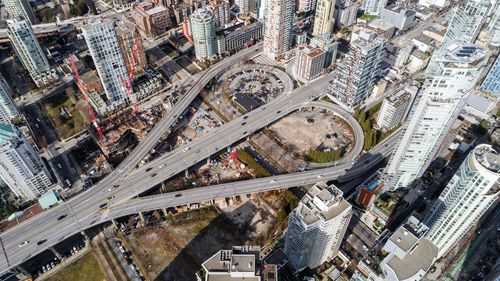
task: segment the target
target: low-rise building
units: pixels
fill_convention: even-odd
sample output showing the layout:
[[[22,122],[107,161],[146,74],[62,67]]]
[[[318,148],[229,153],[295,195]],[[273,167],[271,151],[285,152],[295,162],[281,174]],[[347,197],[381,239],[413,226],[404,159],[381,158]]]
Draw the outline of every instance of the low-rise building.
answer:
[[[407,85],[405,88],[385,98],[384,99],[378,116],[376,122],[378,128],[385,132],[393,129],[399,125],[404,119],[407,114],[410,107],[411,102],[417,93],[419,88],[415,85]]]
[[[216,36],[217,52],[221,54],[226,51],[231,52],[238,50],[246,46],[252,45],[256,42],[260,41],[263,36],[263,23],[259,21],[252,21],[254,22],[249,22],[237,24],[231,27],[218,32],[216,32]]]
[[[141,3],[136,3],[132,5],[132,15],[135,22],[139,29],[144,32],[147,36],[152,37],[157,37],[165,34],[172,25],[169,12],[167,8],[162,5],[155,4],[149,1],[146,1]]]
[[[309,45],[305,46],[302,46],[297,49],[297,52],[295,65],[296,73],[299,79],[307,81],[310,81],[320,76],[325,64],[325,60],[326,54],[321,48]]]
[[[377,195],[382,191],[386,183],[386,181],[383,176],[383,169],[380,169],[372,175],[367,179],[357,188],[358,192],[356,199],[356,203],[361,206],[368,209],[372,206],[375,200]]]
[[[325,61],[324,68],[326,68],[330,66],[334,63],[336,59],[339,42],[338,42],[336,37],[330,33],[323,33],[325,34],[320,34],[312,38],[310,44],[318,47],[325,51]]]
[[[101,83],[99,78],[95,70],[91,70],[93,71],[88,71],[84,73],[80,77],[84,87],[86,88],[87,92],[95,91],[101,94],[103,93],[103,91]]]
[[[420,222],[416,217],[412,216],[394,232],[384,246],[383,249],[387,254],[381,263],[380,266],[385,276],[387,281],[418,281],[425,275],[437,257],[438,253],[438,248],[423,235],[428,231],[428,227]]]
[[[418,50],[414,50],[410,56],[409,61],[409,62],[406,68],[407,68],[408,72],[412,74],[424,69],[427,65],[429,61],[430,57],[429,55],[425,53]]]
[[[417,36],[411,40],[413,44],[419,51],[424,52],[428,52],[432,50],[433,48],[433,42],[431,38],[427,36],[422,34],[422,35]]]
[[[260,247],[254,246],[235,246],[230,250],[220,250],[202,264],[205,275],[203,279],[198,275],[198,280],[209,281],[237,281],[241,280],[256,281],[278,281],[278,270],[276,265],[266,264],[261,261],[260,254]]]
[[[423,35],[427,36],[435,41],[440,43],[441,44],[442,44],[444,40],[444,36],[446,32],[446,27],[436,24],[435,24],[428,27],[423,31]]]
[[[372,29],[376,29],[376,30],[378,34],[382,34],[384,37],[389,38],[393,36],[394,35],[395,27],[393,24],[378,18],[373,20],[368,23],[368,27],[371,27]]]
[[[399,30],[406,30],[412,24],[415,19],[415,12],[399,6],[395,5],[391,5],[382,9],[380,13],[380,19],[392,24]]]

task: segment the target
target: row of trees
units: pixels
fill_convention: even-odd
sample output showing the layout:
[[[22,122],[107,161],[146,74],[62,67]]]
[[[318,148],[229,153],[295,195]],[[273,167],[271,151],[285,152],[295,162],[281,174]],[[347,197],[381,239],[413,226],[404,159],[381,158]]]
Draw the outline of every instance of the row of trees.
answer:
[[[354,116],[362,127],[364,134],[364,150],[368,150],[374,147],[394,131],[398,127],[388,132],[383,132],[375,128],[373,122],[375,116],[379,111],[381,107],[382,103],[381,102],[367,111],[359,108],[354,111]]]
[[[238,152],[238,159],[256,172],[256,177],[266,177],[271,176],[271,173],[267,170],[252,157],[248,152],[243,149],[239,149]]]
[[[327,163],[335,161],[340,159],[341,157],[340,152],[337,148],[329,152],[325,152],[314,150],[316,149],[310,149],[308,152],[308,160],[313,162],[320,163]]]

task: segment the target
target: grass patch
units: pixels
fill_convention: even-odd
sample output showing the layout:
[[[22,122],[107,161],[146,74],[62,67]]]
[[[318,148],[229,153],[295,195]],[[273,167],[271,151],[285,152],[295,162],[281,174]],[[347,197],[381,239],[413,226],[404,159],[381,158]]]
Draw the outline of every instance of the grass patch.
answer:
[[[307,157],[309,161],[312,161],[318,163],[327,163],[339,160],[341,158],[340,151],[336,149],[334,149],[329,152],[318,151],[314,149],[309,149]]]
[[[266,177],[271,176],[271,173],[268,171],[260,164],[247,152],[243,149],[239,149],[238,152],[238,159],[246,164],[250,168],[254,170],[256,174],[256,177]]]
[[[359,19],[363,20],[370,21],[378,17],[379,16],[374,15],[364,14],[360,16]]]
[[[68,138],[78,133],[84,129],[84,125],[85,121],[82,115],[78,109],[76,105],[66,94],[62,94],[52,96],[46,100],[43,104],[44,108],[52,122],[55,126],[58,132],[62,139]],[[61,109],[64,108],[72,115],[69,119],[66,119],[61,116]]]
[[[93,253],[88,253],[76,261],[60,271],[54,275],[48,278],[47,281],[72,281],[76,280],[97,281],[102,281],[106,280],[104,273],[103,273],[95,256]]]

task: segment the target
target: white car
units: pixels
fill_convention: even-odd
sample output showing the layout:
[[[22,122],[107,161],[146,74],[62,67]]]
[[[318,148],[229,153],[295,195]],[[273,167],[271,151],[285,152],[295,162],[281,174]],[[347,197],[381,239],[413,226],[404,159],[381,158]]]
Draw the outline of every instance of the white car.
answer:
[[[273,179],[269,182],[272,183],[276,183],[278,181],[275,179]]]
[[[183,149],[183,152],[186,152],[190,150],[190,147],[187,147]]]
[[[113,185],[113,186],[108,188],[108,191],[112,191],[118,188],[120,186],[118,185]]]
[[[317,178],[319,179],[323,179],[325,177],[322,175],[318,175]]]
[[[20,244],[19,243],[19,247],[22,247],[28,244],[29,242],[29,240],[27,240],[25,241]]]

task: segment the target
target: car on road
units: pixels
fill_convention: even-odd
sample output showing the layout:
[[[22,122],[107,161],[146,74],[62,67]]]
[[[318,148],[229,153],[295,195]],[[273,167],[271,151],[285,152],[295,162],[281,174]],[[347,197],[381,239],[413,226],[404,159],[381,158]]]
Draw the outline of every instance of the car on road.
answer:
[[[146,169],[145,172],[148,172],[152,170],[152,167],[150,167]]]
[[[318,175],[317,178],[319,179],[323,179],[325,177],[322,175]]]
[[[281,109],[280,111],[277,111],[276,114],[280,114],[281,113]]]
[[[240,124],[243,126],[247,124],[248,123],[244,122]]]
[[[121,245],[118,247],[121,253],[125,253],[126,252],[125,248]]]
[[[25,241],[20,244],[19,243],[19,247],[22,247],[28,244],[29,242],[29,240],[27,240]]]
[[[66,214],[62,215],[61,215],[56,219],[59,221],[63,219],[68,215]]]
[[[112,191],[118,188],[120,186],[118,185],[113,185],[113,186],[108,188],[108,191]]]
[[[116,197],[113,195],[111,197],[110,195],[107,199],[108,200],[110,200]]]
[[[190,147],[187,147],[183,149],[183,152],[186,152],[190,150]]]
[[[154,177],[158,174],[156,173],[154,173],[150,176],[153,177]]]
[[[243,117],[243,119],[247,119],[249,117],[247,115]]]
[[[269,182],[272,183],[276,183],[278,181],[275,179],[273,179]]]
[[[47,241],[47,239],[43,239],[39,241],[38,240],[37,245],[41,245]]]
[[[106,202],[100,205],[99,204],[99,208],[104,208],[109,204]]]
[[[176,194],[175,197],[181,197],[183,195],[179,193],[180,194]]]

